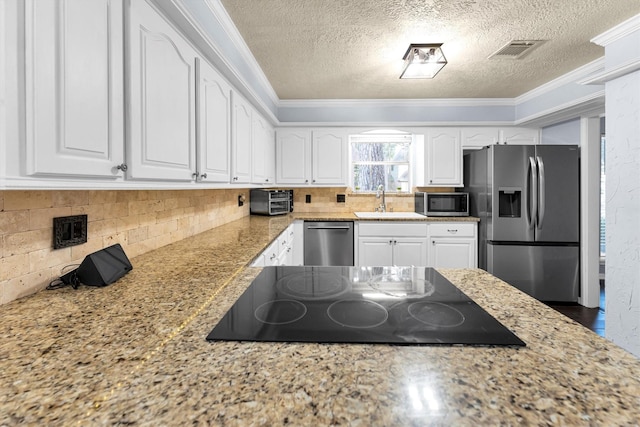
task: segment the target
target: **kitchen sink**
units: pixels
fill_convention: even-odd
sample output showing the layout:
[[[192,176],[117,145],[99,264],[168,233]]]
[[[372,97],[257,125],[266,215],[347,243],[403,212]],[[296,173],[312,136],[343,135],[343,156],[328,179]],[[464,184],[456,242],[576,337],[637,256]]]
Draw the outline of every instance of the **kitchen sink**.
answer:
[[[369,219],[425,219],[425,216],[415,212],[353,212],[358,218]]]

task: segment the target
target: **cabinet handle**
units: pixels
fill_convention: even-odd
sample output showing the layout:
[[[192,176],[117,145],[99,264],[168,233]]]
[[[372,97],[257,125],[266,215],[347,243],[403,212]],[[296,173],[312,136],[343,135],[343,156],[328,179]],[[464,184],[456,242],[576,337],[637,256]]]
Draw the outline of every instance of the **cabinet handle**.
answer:
[[[126,172],[128,170],[128,166],[124,163],[121,164],[116,166],[116,169],[121,170],[121,171]]]
[[[448,229],[447,231],[451,233],[457,233],[458,230],[456,229]]]
[[[270,260],[272,260],[276,258],[276,256],[274,253],[270,258]]]
[[[238,179],[238,177],[233,177],[233,181],[237,181]]]
[[[199,176],[203,179],[206,179],[207,178],[207,174],[205,173]]]

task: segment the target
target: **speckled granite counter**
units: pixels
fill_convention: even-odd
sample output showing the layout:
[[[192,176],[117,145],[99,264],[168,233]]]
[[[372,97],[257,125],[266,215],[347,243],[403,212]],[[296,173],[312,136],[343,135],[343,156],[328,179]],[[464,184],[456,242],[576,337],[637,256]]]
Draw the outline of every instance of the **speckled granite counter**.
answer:
[[[528,344],[525,348],[465,347],[207,342],[205,337],[260,270],[244,266],[289,224],[291,217],[249,217],[132,259],[134,270],[115,284],[102,288],[48,290],[0,307],[0,425],[203,425],[444,425],[637,425],[640,418],[640,361],[618,347],[481,270],[441,270],[444,275]]]
[[[354,213],[333,213],[329,212],[309,213],[303,213],[293,212],[292,218],[304,220],[327,221],[337,221],[341,220],[352,221],[350,220],[359,221],[410,221],[443,222],[479,222],[479,218],[467,216],[468,217],[435,217],[409,218],[386,217],[384,218],[358,218]]]

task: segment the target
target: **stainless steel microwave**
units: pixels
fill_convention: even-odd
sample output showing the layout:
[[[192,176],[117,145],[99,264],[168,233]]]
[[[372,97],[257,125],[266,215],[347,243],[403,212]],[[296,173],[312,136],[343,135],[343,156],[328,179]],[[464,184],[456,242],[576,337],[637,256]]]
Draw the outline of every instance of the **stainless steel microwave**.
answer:
[[[463,192],[443,193],[415,192],[415,211],[426,216],[469,216],[469,194]]]

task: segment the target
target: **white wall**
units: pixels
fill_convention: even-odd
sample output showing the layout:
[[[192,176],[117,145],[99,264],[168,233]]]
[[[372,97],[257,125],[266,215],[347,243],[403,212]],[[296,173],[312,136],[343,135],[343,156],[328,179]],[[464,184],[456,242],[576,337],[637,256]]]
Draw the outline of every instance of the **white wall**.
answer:
[[[580,144],[580,119],[575,119],[543,128],[541,134],[541,143],[544,144]]]
[[[605,277],[606,283],[605,334],[608,339],[640,357],[640,14],[632,19],[597,37],[594,42],[605,46],[606,69],[601,78],[606,84],[606,171],[607,175],[606,190],[606,229],[607,265]]]

